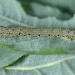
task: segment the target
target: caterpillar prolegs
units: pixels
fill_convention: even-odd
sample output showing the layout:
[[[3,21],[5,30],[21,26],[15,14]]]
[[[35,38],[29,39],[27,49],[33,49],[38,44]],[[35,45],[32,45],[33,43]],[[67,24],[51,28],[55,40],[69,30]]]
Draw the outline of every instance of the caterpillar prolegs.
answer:
[[[49,37],[54,36],[61,37],[65,37],[71,40],[75,40],[75,31],[74,30],[64,29],[55,29],[49,28],[45,29],[33,28],[10,28],[4,27],[0,27],[0,37],[10,37],[23,36],[51,36]]]

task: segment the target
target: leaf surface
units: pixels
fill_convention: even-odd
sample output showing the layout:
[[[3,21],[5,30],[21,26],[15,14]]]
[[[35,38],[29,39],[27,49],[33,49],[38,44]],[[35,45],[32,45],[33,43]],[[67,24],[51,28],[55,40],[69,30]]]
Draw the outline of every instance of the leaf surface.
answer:
[[[14,66],[6,67],[5,75],[6,74],[7,75],[11,75],[11,73],[14,73],[12,75],[33,75],[31,74],[36,75],[45,75],[43,74],[48,75],[64,75],[62,74],[67,75],[74,75],[75,73],[75,67],[74,62],[73,64],[75,57],[74,55],[45,55],[47,56],[40,55],[36,56],[38,55],[31,55],[26,58],[20,61],[17,61],[19,62],[13,65]],[[1,73],[2,75],[3,73],[2,72],[5,70],[2,70]]]
[[[14,50],[5,45],[1,44],[0,45],[0,69],[11,64],[23,56],[25,53],[24,53],[17,51]]]
[[[22,37],[5,38],[0,38],[0,75],[75,75],[75,64],[74,66],[75,59],[75,55],[72,53],[75,53],[75,40],[71,41],[68,39],[60,37],[59,38],[57,37],[37,37],[29,36],[31,37],[26,36],[22,36]],[[57,1],[51,0],[15,0],[0,0],[0,26],[7,27],[23,27],[40,28],[58,28],[75,29],[75,6],[75,1],[73,0],[55,0]],[[62,10],[63,9],[67,9],[68,11],[68,16],[66,13],[66,16]],[[72,16],[69,19],[65,19],[70,15]],[[28,2],[29,2],[26,7],[25,3]],[[64,20],[59,19],[61,18],[64,18]],[[29,7],[29,5],[31,7],[31,11]],[[26,53],[27,57],[25,55]],[[25,6],[22,5],[24,4]],[[45,10],[47,11],[42,11]],[[28,13],[29,12],[31,13]]]
[[[5,0],[0,0],[0,26],[9,27],[18,27],[16,26],[21,27],[28,27],[37,28],[35,27],[42,28],[67,28],[74,29],[75,27],[74,23],[75,24],[74,18],[75,19],[74,13],[73,16],[71,19],[63,21],[56,19],[56,17],[53,17],[49,16],[44,18],[40,18],[36,16],[32,16],[27,14],[23,8],[21,4],[22,3],[16,0],[13,0],[11,3],[11,0],[6,0],[6,3]],[[13,5],[15,6],[12,6]]]

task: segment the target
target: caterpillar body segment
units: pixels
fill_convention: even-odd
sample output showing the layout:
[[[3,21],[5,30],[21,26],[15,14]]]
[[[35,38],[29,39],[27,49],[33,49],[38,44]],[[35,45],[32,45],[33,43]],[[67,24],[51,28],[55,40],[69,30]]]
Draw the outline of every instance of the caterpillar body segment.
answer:
[[[71,40],[75,40],[75,31],[74,30],[64,29],[53,29],[49,28],[45,29],[33,28],[12,28],[0,27],[0,37],[10,37],[23,36],[51,36],[49,37],[54,36],[66,38]]]

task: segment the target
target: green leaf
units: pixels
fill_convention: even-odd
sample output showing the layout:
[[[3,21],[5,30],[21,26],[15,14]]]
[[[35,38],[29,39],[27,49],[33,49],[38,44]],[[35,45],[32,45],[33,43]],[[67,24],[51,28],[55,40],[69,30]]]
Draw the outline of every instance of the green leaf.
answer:
[[[36,37],[30,36],[31,37],[26,36],[28,37],[23,36],[25,37],[20,37],[6,38],[0,38],[0,43],[2,44],[6,44],[7,45],[14,50],[19,51],[28,52],[26,53],[35,54],[61,54],[66,53],[64,54],[69,53],[75,53],[75,48],[74,44],[75,46],[75,41],[70,41],[69,39],[54,37]]]
[[[24,17],[26,17],[26,15],[20,4],[20,3],[15,0],[11,1],[12,0],[6,0],[6,3],[5,0],[0,0],[0,26],[9,27],[14,27],[21,26],[25,27],[23,26],[27,27],[31,27],[27,25],[23,22],[27,22],[26,21]]]
[[[47,5],[43,5],[43,4],[36,2],[31,1],[33,2],[29,1],[31,2],[28,1],[27,3],[27,1],[23,2],[25,1],[24,0],[20,1],[21,2],[23,7],[28,14],[34,16],[36,16],[40,18],[44,18],[49,16],[53,17],[57,17],[55,18],[62,20],[70,19],[72,17],[70,13],[66,13],[62,12],[59,8]]]
[[[74,75],[75,73],[75,64],[74,66],[75,59],[75,55],[72,53],[75,53],[75,40],[71,41],[68,39],[67,39],[60,37],[36,37],[30,36],[32,37],[24,36],[22,37],[2,38],[0,38],[0,75]],[[51,0],[15,0],[0,0],[0,26],[9,27],[24,27],[41,28],[56,28],[75,29],[75,10],[74,5],[75,7],[75,1],[73,0],[55,0],[57,1]],[[68,19],[61,20],[60,18],[58,20],[57,17],[60,17],[62,18],[66,16],[65,13],[67,13],[72,16]],[[23,3],[27,3],[25,2],[29,2],[27,6],[24,7]],[[47,10],[42,13],[41,13],[44,9]],[[29,6],[31,6],[32,10],[30,10]],[[58,13],[53,13],[51,14],[52,11]],[[59,11],[55,11],[56,8]],[[65,9],[67,9],[67,12],[65,12]],[[41,10],[38,9],[42,8],[41,9]],[[41,15],[42,17],[42,18],[40,17]],[[25,56],[26,54],[27,56],[27,57]],[[62,14],[61,16],[59,15]],[[48,9],[49,7],[49,11]],[[29,12],[31,13],[28,13]],[[31,15],[32,14],[34,15]],[[67,54],[68,53],[70,54]]]
[[[17,51],[14,50],[5,45],[1,44],[0,45],[0,69],[11,64],[16,61],[24,55],[25,53]]]
[[[53,0],[24,0],[27,1],[33,1],[38,2],[42,4],[50,5],[61,8],[61,9],[64,8],[62,9],[67,9],[72,12],[75,12],[75,7],[74,9],[75,5],[75,0],[55,0],[57,1]],[[18,0],[21,1],[25,1],[23,0]]]
[[[6,0],[6,3],[5,0],[0,0],[0,26],[9,27],[18,27],[16,26],[21,27],[28,27],[37,28],[35,27],[42,28],[67,28],[74,29],[75,27],[75,20],[74,22],[75,17],[73,13],[73,18],[72,18],[68,20],[62,21],[55,18],[57,17],[50,17],[50,16],[43,18],[41,18],[29,15],[25,12],[21,4],[21,2],[14,0],[11,2],[11,0]]]
[[[3,74],[5,70],[5,74],[7,75],[11,75],[12,72],[12,75],[74,75],[75,73],[75,64],[74,66],[75,59],[75,55],[45,55],[47,56],[40,55],[36,56],[38,55],[31,55],[26,58],[24,58],[24,59],[19,61],[12,66],[6,67],[4,71],[3,69],[0,73],[1,74]]]

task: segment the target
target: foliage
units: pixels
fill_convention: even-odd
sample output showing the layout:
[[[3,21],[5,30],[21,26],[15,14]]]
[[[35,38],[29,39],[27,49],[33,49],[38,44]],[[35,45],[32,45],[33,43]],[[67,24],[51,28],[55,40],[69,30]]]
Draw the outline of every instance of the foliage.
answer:
[[[75,75],[75,64],[74,66],[75,58],[75,40],[71,41],[66,38],[50,37],[43,37],[39,36],[35,37],[31,36],[23,36],[21,37],[15,37],[9,38],[3,37],[5,38],[0,38],[0,75]],[[75,29],[75,15],[74,17],[75,10],[74,5],[75,7],[75,0],[56,0],[0,0],[0,26],[7,27],[23,27],[40,28],[54,28]]]

